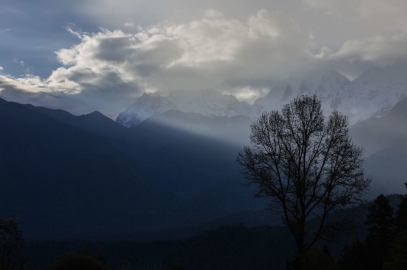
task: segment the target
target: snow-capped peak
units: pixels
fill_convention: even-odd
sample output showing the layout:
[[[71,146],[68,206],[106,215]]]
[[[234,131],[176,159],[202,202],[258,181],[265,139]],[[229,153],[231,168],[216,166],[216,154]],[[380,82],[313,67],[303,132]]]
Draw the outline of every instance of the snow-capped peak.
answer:
[[[384,115],[393,108],[396,104],[407,96],[407,64],[399,63],[394,65],[390,65],[382,68],[372,68],[363,73],[360,77],[354,80],[349,86],[347,99],[342,100],[342,101],[338,107],[338,110],[343,112],[349,116],[351,124],[356,123],[371,117],[379,117]]]
[[[136,126],[146,119],[154,115],[162,113],[172,109],[178,109],[167,97],[155,96],[144,93],[140,98],[138,98],[134,104],[123,112],[118,115],[116,121],[124,126],[129,127]]]
[[[119,114],[116,121],[127,127],[135,126],[151,116],[163,113],[172,109],[181,111],[187,113],[199,113],[203,115],[214,117],[219,116],[231,116],[242,115],[252,117],[256,117],[261,113],[262,109],[260,106],[253,106],[245,102],[241,102],[232,95],[223,94],[211,89],[207,89],[203,90],[195,91],[182,90],[173,92],[165,97],[157,95],[156,96],[144,94],[130,107],[125,111]]]
[[[344,76],[334,70],[328,70],[320,71],[312,70],[292,75],[286,79],[279,82],[273,86],[271,88],[270,92],[263,98],[256,100],[255,104],[261,105],[266,110],[273,110],[280,109],[282,105],[290,102],[295,97],[303,95],[316,95],[321,100],[324,110],[331,110],[336,100],[341,99],[344,94],[345,96],[347,91],[346,87],[351,82]]]
[[[294,75],[278,83],[272,87],[268,95],[263,98],[257,100],[255,103],[263,106],[265,110],[274,110],[279,109],[294,98],[300,95],[316,95],[321,101],[324,112],[329,113],[334,110],[338,110],[348,116],[351,125],[372,117],[378,117],[384,115],[389,111],[401,100],[407,96],[407,64],[401,63],[380,68],[372,68],[367,70],[358,78],[353,81],[349,81],[346,77],[333,70],[327,70],[318,72],[312,71]]]
[[[171,109],[177,110],[187,113],[191,112],[213,117],[218,116],[232,116],[241,115],[256,118],[265,110],[279,110],[283,105],[288,103],[296,97],[302,95],[316,95],[321,101],[324,112],[328,113],[337,110],[347,115],[351,125],[371,117],[384,115],[389,111],[401,100],[407,97],[407,64],[400,63],[382,68],[371,68],[352,82],[335,70],[311,70],[293,75],[286,79],[280,81],[271,87],[270,92],[264,97],[259,99],[252,105],[239,101],[232,95],[224,95],[212,89],[196,91],[175,91],[165,97],[144,94],[130,107],[118,116],[117,121],[123,125],[128,127],[137,125],[151,116],[165,112]]]

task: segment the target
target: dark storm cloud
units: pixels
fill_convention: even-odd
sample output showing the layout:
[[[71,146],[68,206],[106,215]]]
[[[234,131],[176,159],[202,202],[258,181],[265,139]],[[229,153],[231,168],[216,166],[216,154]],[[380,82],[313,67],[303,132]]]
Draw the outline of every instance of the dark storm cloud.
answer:
[[[95,53],[95,57],[103,61],[122,62],[126,60],[126,58],[131,57],[132,51],[134,51],[130,48],[133,43],[128,37],[117,37],[119,38],[106,39],[100,40],[100,42],[96,52]]]

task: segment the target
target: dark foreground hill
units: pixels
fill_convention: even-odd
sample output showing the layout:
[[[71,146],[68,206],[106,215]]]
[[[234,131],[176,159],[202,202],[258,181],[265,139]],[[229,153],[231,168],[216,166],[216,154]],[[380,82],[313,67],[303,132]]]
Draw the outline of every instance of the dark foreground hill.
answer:
[[[2,130],[0,137],[0,189],[1,216],[18,215],[26,237],[67,238],[96,235],[112,235],[196,226],[202,223],[204,228],[212,228],[222,224],[232,224],[240,222],[250,225],[269,224],[270,216],[264,212],[265,206],[260,200],[253,201],[250,189],[242,185],[243,179],[236,166],[235,157],[239,149],[236,145],[168,125],[169,121],[183,122],[189,125],[198,125],[204,128],[210,127],[218,134],[224,120],[174,112],[166,116],[168,121],[163,123],[154,119],[147,121],[137,129],[127,129],[96,111],[88,115],[74,116],[62,110],[52,110],[0,100],[0,123]],[[243,119],[231,118],[229,124],[237,123]]]
[[[82,129],[93,133],[105,139],[132,158],[145,173],[172,192],[176,192],[179,196],[187,198],[208,190],[214,186],[227,180],[235,179],[242,184],[243,178],[239,171],[235,161],[237,154],[241,149],[244,142],[248,142],[251,119],[243,116],[229,117],[217,117],[213,118],[195,113],[184,113],[179,111],[171,110],[161,115],[151,117],[136,127],[128,129],[100,113],[96,112],[87,115],[75,116],[63,110],[55,110],[27,105],[28,108],[47,115],[56,120]]]
[[[147,180],[137,168],[136,163],[114,147],[107,141],[94,134],[55,120],[48,116],[25,107],[19,104],[0,100],[0,216],[17,215],[26,234],[31,236],[64,237],[105,234],[117,231],[128,231],[154,229],[155,221],[174,201],[174,197],[160,188],[157,184]]]
[[[201,223],[205,223],[209,226],[216,226],[220,224],[232,224],[239,222],[249,225],[269,224],[270,215],[262,211],[267,207],[262,200],[252,200],[252,189],[243,185],[245,181],[238,169],[235,159],[243,144],[242,141],[247,141],[249,137],[249,127],[251,120],[246,117],[217,117],[213,118],[194,113],[185,113],[177,111],[170,111],[162,115],[152,117],[134,128],[126,128],[100,113],[96,112],[87,115],[75,116],[63,110],[55,110],[27,105],[25,107],[48,116],[59,122],[67,124],[91,133],[109,142],[137,164],[140,169],[154,182],[163,187],[168,191],[177,195],[180,203],[168,210],[170,214],[165,221],[179,227],[195,226]]]

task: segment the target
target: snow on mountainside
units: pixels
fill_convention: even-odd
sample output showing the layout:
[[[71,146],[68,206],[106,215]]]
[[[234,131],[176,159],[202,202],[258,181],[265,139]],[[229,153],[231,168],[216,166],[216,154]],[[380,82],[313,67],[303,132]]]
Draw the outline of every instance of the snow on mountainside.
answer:
[[[388,113],[396,104],[407,96],[407,64],[397,64],[380,68],[375,68],[367,70],[366,72],[352,82],[347,90],[347,95],[339,103],[338,110],[349,116],[351,124],[353,124],[372,117],[379,117]]]
[[[167,97],[155,96],[151,96],[145,93],[133,104],[133,105],[123,112],[118,115],[116,121],[124,126],[129,127],[136,126],[148,118],[154,115],[160,114],[172,109],[178,110],[177,108]]]
[[[297,96],[306,95],[316,95],[321,101],[323,110],[327,112],[331,111],[337,107],[338,101],[348,97],[348,87],[351,82],[344,76],[333,70],[327,70],[320,72],[313,70],[291,76],[287,79],[281,81],[272,87],[269,93],[263,98],[256,100],[255,104],[260,105],[266,110],[273,110],[280,109],[283,105],[288,103]]]
[[[160,114],[170,110],[178,110],[185,113],[198,113],[203,115],[212,117],[223,116],[228,116],[226,117],[241,115],[252,117],[257,117],[262,111],[262,106],[253,106],[245,102],[241,102],[231,95],[223,95],[214,90],[209,90],[191,91],[183,90],[173,92],[166,97],[158,96],[151,96],[147,94],[143,94],[135,103],[126,110],[119,114],[116,121],[127,127],[135,126],[151,116]]]
[[[174,102],[180,111],[188,113],[188,112],[199,113],[209,116],[233,116],[242,115],[250,117],[257,117],[262,112],[262,108],[258,106],[252,106],[245,101],[241,102],[236,99],[233,95],[224,95],[214,90],[207,89],[209,90],[191,91],[184,90],[174,92],[169,95],[170,100]]]
[[[400,63],[380,68],[373,68],[368,70],[352,82],[336,71],[327,69],[322,71],[311,70],[294,75],[273,85],[269,93],[264,97],[258,99],[253,105],[238,101],[233,95],[223,95],[214,90],[186,91],[178,91],[171,93],[168,97],[152,96],[145,94],[137,100],[135,104],[119,115],[117,121],[127,127],[135,126],[150,117],[173,109],[187,113],[191,112],[213,117],[220,116],[232,116],[241,115],[256,119],[264,110],[279,110],[283,105],[288,103],[296,97],[302,95],[316,95],[321,101],[324,112],[328,113],[337,110],[347,115],[352,125],[369,118],[383,116],[399,102],[407,96],[407,64]]]
[[[313,71],[292,76],[285,80],[280,82],[272,87],[268,95],[263,98],[256,100],[255,104],[260,105],[266,110],[279,109],[285,104],[294,98],[300,95],[316,95],[321,101],[324,112],[329,113],[335,109],[347,115],[351,125],[367,119],[371,117],[379,117],[384,115],[396,105],[396,104],[407,96],[407,64],[396,64],[380,68],[373,68],[368,70],[357,79],[350,81],[345,77],[337,72],[332,70],[326,70],[320,73]]]

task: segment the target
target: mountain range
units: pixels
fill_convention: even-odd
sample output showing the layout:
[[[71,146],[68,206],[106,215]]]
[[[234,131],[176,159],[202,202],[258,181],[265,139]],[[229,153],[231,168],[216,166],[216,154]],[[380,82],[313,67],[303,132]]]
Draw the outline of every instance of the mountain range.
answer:
[[[215,90],[186,91],[186,90],[175,91],[166,96],[144,94],[130,107],[118,115],[117,122],[127,127],[136,126],[151,116],[163,113],[169,110],[177,110],[187,113],[197,113],[211,117],[243,115],[253,119],[257,118],[263,111],[278,110],[299,95],[316,95],[321,101],[324,112],[328,113],[337,110],[347,115],[351,125],[370,118],[383,116],[399,102],[407,96],[407,64],[398,63],[381,68],[370,68],[358,78],[351,81],[335,70],[316,70],[312,69],[305,72],[295,74],[286,79],[280,80],[270,87],[270,91],[266,96],[259,98],[251,105],[243,101],[238,101],[233,95],[223,95]]]
[[[104,234],[120,226],[131,231],[132,227],[149,228],[153,225],[147,221],[159,213],[163,206],[174,202],[172,195],[146,177],[134,164],[132,160],[107,141],[94,133],[83,130],[54,119],[45,114],[35,111],[32,107],[0,100],[0,124],[1,128],[0,139],[0,212],[2,216],[17,215],[26,234],[35,237],[66,237],[93,234]],[[57,111],[58,116],[65,113],[62,111]]]
[[[215,117],[219,116],[226,117],[242,115],[249,117],[257,117],[262,111],[262,106],[251,105],[246,102],[240,102],[232,95],[223,95],[215,90],[207,89],[206,90],[194,91],[181,90],[173,92],[166,96],[144,94],[136,100],[136,102],[126,110],[118,115],[116,121],[124,126],[129,127],[138,125],[143,121],[152,116],[166,112],[170,110],[177,110],[186,113],[196,113],[211,117]]]
[[[97,111],[87,115],[75,116],[65,111],[14,103],[0,100],[0,125],[2,129],[0,136],[0,211],[2,216],[17,215],[26,236],[30,238],[69,238],[87,236],[109,235],[189,227],[206,223],[205,228],[215,227],[229,220],[257,225],[267,223],[264,203],[251,197],[252,190],[245,187],[235,161],[239,146],[221,141],[173,127],[172,123],[176,122],[209,128],[213,130],[212,135],[238,132],[243,120],[248,125],[247,118],[236,117],[216,119],[198,114],[171,111],[151,118],[134,128],[127,129]],[[218,129],[228,122],[227,128]]]
[[[373,178],[372,187],[367,198],[371,198],[380,193],[404,193],[403,185],[405,181],[407,152],[407,99],[402,99],[407,85],[405,73],[400,67],[390,66],[381,69],[373,69],[351,82],[337,72],[328,71],[318,74],[312,72],[292,77],[275,85],[267,96],[256,101],[253,106],[230,95],[223,95],[213,90],[193,92],[182,91],[173,93],[167,97],[144,95],[114,121],[97,111],[84,115],[76,116],[64,111],[26,105],[0,100],[0,214],[5,215],[17,215],[27,237],[45,238],[111,235],[179,228],[212,228],[220,225],[241,223],[252,226],[278,224],[279,220],[266,211],[267,200],[252,200],[253,187],[247,187],[235,161],[238,152],[249,143],[250,125],[266,106],[276,110],[299,94],[315,94],[320,97],[325,110],[342,109],[351,118],[350,134],[355,144],[365,148],[365,172]],[[358,112],[348,108],[366,103],[371,105],[358,106]]]

